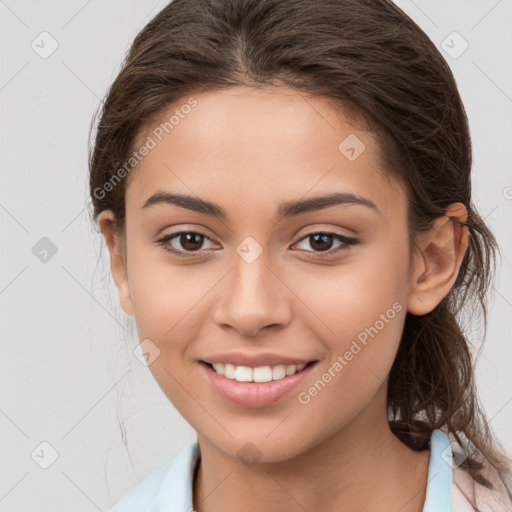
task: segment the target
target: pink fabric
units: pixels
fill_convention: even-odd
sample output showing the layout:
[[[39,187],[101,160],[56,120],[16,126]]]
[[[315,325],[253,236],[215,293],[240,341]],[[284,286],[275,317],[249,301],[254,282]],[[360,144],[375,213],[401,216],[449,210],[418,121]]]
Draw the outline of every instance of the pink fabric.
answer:
[[[493,484],[494,490],[489,489],[479,484],[472,479],[466,471],[458,467],[453,469],[452,500],[452,512],[486,512],[512,512],[512,501],[503,482],[494,468],[491,468],[487,465],[480,473]]]

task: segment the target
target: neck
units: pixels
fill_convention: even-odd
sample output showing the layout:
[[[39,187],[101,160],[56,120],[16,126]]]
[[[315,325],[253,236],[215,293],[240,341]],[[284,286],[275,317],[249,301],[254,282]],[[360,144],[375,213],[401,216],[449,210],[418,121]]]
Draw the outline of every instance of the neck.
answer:
[[[201,461],[196,473],[193,497],[195,511],[200,512],[240,512],[254,512],[264,510],[270,512],[314,510],[353,512],[362,510],[369,511],[396,510],[402,512],[421,512],[425,501],[429,458],[429,451],[415,452],[402,443],[391,433],[386,417],[378,420],[371,409],[363,412],[357,424],[350,424],[319,445],[291,459],[274,463],[260,463],[250,466],[245,465],[240,461],[226,456],[204,438],[199,438]]]

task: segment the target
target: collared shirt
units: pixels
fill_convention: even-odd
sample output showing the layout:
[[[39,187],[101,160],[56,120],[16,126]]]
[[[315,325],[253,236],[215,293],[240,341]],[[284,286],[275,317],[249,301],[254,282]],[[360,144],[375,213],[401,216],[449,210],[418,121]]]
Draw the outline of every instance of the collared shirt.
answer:
[[[484,475],[493,482],[494,490],[488,489],[473,481],[466,471],[454,465],[453,453],[447,436],[442,430],[435,430],[431,437],[427,488],[423,512],[506,512],[512,512],[512,502],[505,486],[496,471],[487,469]],[[198,443],[193,443],[186,446],[168,463],[150,475],[140,484],[131,491],[108,512],[195,512],[192,505],[193,495],[193,482],[195,469],[200,457]]]

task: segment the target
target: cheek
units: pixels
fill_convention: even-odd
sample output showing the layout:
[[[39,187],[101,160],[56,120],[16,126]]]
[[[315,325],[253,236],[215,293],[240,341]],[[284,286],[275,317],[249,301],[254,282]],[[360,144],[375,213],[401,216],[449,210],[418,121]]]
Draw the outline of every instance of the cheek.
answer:
[[[158,348],[159,356],[150,364],[149,368],[160,388],[177,409],[193,424],[197,423],[197,418],[188,418],[191,412],[195,411],[195,406],[190,400],[192,360],[192,350],[194,341],[203,337],[202,330],[211,306],[208,300],[208,294],[218,280],[218,274],[200,266],[180,266],[169,263],[165,253],[159,255],[160,250],[149,249],[135,243],[129,250],[128,269],[130,292],[139,340],[150,339]]]
[[[378,327],[382,327],[381,315],[385,316],[384,321],[390,318],[394,321],[386,322],[386,329],[380,329],[385,336],[393,337],[401,328],[392,328],[391,324],[396,324],[397,309],[405,309],[407,275],[406,277],[404,270],[407,266],[407,256],[405,250],[394,249],[398,246],[390,247],[384,246],[370,250],[366,249],[353,253],[338,266],[324,267],[317,267],[314,271],[301,273],[301,279],[295,279],[297,293],[304,301],[312,312],[308,317],[320,319],[324,326],[322,330],[330,337],[344,341],[340,348],[342,348],[346,340],[355,338],[378,321]],[[397,302],[400,306],[393,307]]]
[[[346,259],[345,263],[336,267],[327,267],[301,276],[298,295],[304,298],[311,313],[306,311],[303,319],[324,345],[329,356],[322,375],[329,383],[330,392],[320,393],[314,398],[317,407],[328,407],[333,395],[345,397],[340,402],[333,400],[333,405],[340,415],[349,414],[349,410],[368,403],[385,380],[393,363],[400,340],[406,313],[406,276],[404,272],[407,262],[407,253],[403,244],[383,245],[371,251],[365,250]]]
[[[217,277],[206,266],[196,265],[181,265],[171,262],[170,256],[161,248],[143,239],[143,235],[134,230],[127,235],[127,249],[128,259],[127,264],[129,289],[135,319],[140,339],[148,337],[165,344],[167,339],[173,338],[173,346],[180,347],[181,331],[194,334],[189,330],[199,323],[193,321],[202,300],[215,283]]]
[[[333,279],[325,281],[324,291],[310,307],[316,311],[327,329],[315,320],[309,323],[309,328],[315,331],[317,337],[324,345],[328,356],[315,377],[308,385],[300,389],[298,399],[305,423],[311,422],[313,418],[323,418],[315,428],[327,435],[336,432],[340,426],[346,424],[368,407],[383,388],[397,352],[401,336],[406,310],[395,283],[390,272],[379,283],[380,288],[376,289],[372,272],[368,272],[365,276],[349,274],[345,279],[339,278],[336,285]],[[381,413],[386,400],[382,393],[377,410]]]

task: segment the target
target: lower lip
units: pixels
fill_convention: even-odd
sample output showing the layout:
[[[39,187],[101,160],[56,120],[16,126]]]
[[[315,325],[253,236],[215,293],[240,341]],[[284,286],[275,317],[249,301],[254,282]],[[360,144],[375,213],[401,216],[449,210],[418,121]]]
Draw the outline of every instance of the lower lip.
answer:
[[[274,404],[290,392],[300,384],[317,363],[310,364],[294,374],[279,380],[262,383],[248,382],[241,382],[221,376],[204,363],[200,361],[199,366],[211,383],[216,391],[222,396],[231,402],[242,407],[255,408],[268,406]]]

